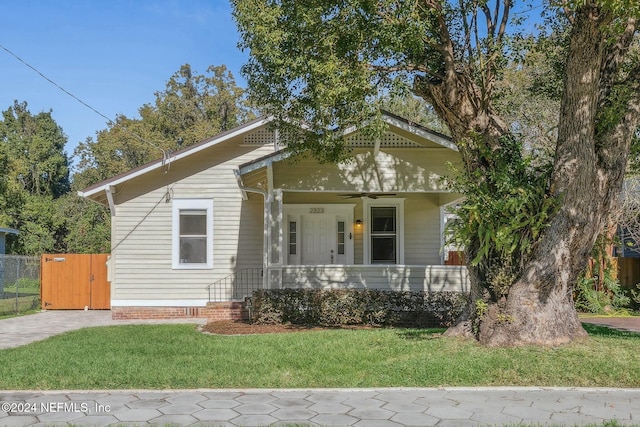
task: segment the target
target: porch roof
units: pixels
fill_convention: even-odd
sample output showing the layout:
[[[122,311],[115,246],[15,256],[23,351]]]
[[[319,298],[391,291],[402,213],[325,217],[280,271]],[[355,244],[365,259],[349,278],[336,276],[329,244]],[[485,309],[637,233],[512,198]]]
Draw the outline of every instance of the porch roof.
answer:
[[[353,161],[342,164],[320,164],[311,159],[301,159],[293,165],[286,164],[285,160],[289,159],[292,155],[286,148],[239,165],[236,174],[241,188],[268,191],[278,188],[284,191],[301,191],[333,193],[358,192],[370,194],[392,193],[449,193],[440,179],[448,173],[446,163],[459,161],[458,149],[449,137],[412,123],[390,113],[384,112],[382,118],[389,126],[389,131],[378,140],[372,141],[361,137],[355,128],[345,131],[347,142],[354,150]]]
[[[407,133],[415,138],[419,146],[426,148],[446,148],[457,152],[458,150],[454,142],[447,136],[443,134],[429,129],[425,127],[411,122],[401,117],[386,111],[383,111],[382,119],[389,125],[395,128],[394,130],[403,133]],[[263,168],[290,157],[291,153],[283,149],[240,165],[238,170],[241,176],[246,176],[257,170]],[[355,133],[356,128],[345,130],[345,134]],[[379,148],[379,145],[372,144],[372,147]]]

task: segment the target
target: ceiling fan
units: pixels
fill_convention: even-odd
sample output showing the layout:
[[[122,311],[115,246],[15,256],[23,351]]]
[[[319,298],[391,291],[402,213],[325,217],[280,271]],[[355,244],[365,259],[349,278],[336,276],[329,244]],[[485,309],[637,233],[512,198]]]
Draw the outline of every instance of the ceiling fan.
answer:
[[[397,195],[394,193],[369,193],[363,192],[361,193],[343,194],[339,194],[339,196],[349,198],[360,198],[367,197],[371,199],[376,199],[380,197],[393,197]]]

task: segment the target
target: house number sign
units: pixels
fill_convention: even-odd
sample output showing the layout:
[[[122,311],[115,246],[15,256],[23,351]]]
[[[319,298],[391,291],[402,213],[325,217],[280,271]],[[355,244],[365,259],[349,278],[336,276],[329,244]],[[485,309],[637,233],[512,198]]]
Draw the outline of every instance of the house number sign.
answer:
[[[324,213],[324,208],[309,208],[309,213],[312,214],[320,214]]]

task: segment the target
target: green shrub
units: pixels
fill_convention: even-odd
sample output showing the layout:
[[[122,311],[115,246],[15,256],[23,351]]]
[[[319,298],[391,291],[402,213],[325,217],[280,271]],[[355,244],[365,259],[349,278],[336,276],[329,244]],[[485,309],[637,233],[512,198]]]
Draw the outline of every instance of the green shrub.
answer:
[[[633,289],[629,289],[628,294],[629,297],[632,302],[631,305],[633,309],[640,311],[640,284],[636,284],[635,286],[637,290],[637,291]]]
[[[619,283],[615,280],[606,276],[603,284],[598,287],[597,283],[597,279],[583,277],[578,282],[575,291],[574,300],[575,306],[578,311],[597,314],[605,314],[608,312],[622,310],[630,305],[631,300],[621,289]]]
[[[260,324],[276,324],[285,323],[329,326],[352,325],[427,327],[437,326],[450,326],[462,313],[469,301],[466,294],[455,292],[429,292],[341,289],[324,290],[320,289],[274,289],[254,291],[252,299],[252,322]]]

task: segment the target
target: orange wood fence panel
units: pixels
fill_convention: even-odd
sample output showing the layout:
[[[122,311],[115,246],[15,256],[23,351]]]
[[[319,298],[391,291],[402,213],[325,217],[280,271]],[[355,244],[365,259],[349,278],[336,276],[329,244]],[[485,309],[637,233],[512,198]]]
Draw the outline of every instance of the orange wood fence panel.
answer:
[[[631,289],[636,290],[636,284],[640,283],[640,258],[632,258],[618,258],[618,276],[622,289]]]
[[[462,251],[450,251],[448,254],[448,259],[445,260],[444,264],[447,265],[465,265],[464,256],[464,252]]]
[[[106,265],[108,254],[43,254],[41,261],[41,303],[43,309],[110,309],[110,285],[107,279],[107,269]]]

